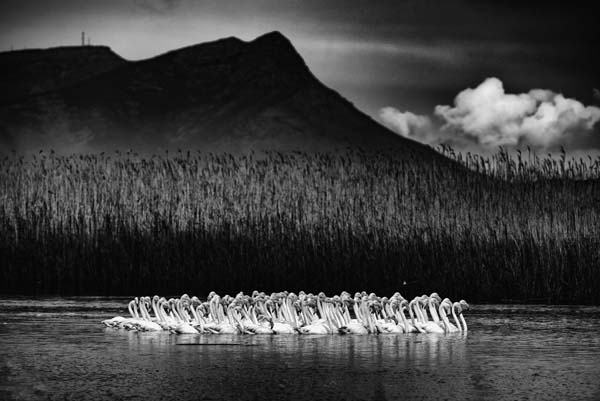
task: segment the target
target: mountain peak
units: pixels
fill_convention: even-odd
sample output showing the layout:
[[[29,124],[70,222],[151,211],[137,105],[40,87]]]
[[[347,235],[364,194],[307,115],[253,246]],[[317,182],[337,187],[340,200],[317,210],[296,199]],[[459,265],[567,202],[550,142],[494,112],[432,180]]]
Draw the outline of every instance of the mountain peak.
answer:
[[[291,46],[291,43],[288,38],[278,31],[273,31],[266,33],[257,37],[252,41],[254,42],[258,42],[260,41],[265,42],[267,42],[265,41],[277,43],[275,42],[290,44]]]
[[[252,63],[260,64],[264,66],[271,63],[278,70],[292,72],[299,74],[306,77],[313,77],[303,58],[297,51],[289,39],[278,31],[273,31],[260,36],[249,42],[247,48]]]
[[[292,51],[296,54],[296,50],[290,40],[278,31],[273,31],[266,34],[260,36],[248,43],[254,47],[261,47],[265,48],[276,49],[279,51]]]

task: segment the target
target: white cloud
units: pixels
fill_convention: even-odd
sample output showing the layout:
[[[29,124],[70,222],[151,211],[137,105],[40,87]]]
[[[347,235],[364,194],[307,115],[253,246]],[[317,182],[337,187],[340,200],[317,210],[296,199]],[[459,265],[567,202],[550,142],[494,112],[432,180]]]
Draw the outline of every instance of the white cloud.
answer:
[[[486,148],[501,146],[531,145],[532,147],[544,149],[576,142],[579,136],[590,134],[594,126],[600,119],[600,108],[593,106],[585,106],[577,100],[568,98],[548,90],[536,89],[520,94],[506,94],[501,80],[495,78],[489,78],[474,89],[465,89],[456,96],[453,106],[443,105],[436,106],[434,114],[442,119],[443,125],[439,135],[451,141],[455,140],[466,139]]]
[[[430,143],[435,139],[435,135],[431,119],[427,116],[415,114],[409,111],[402,112],[392,107],[384,107],[379,112],[379,117],[385,126],[402,136],[426,143]]]

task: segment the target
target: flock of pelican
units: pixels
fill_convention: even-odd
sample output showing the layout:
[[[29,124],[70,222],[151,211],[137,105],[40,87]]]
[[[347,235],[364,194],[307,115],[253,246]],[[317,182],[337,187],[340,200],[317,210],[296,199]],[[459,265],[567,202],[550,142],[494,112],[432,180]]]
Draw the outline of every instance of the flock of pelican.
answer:
[[[196,334],[200,333],[229,334],[378,334],[467,332],[467,325],[462,312],[470,307],[464,300],[452,303],[448,298],[443,299],[436,293],[416,297],[409,302],[397,292],[390,297],[379,297],[373,293],[358,292],[352,297],[347,291],[329,298],[323,292],[317,295],[307,294],[302,291],[297,294],[288,291],[268,295],[262,292],[254,291],[251,296],[241,292],[234,297],[227,295],[221,297],[214,292],[210,293],[205,302],[185,294],[179,298],[149,297],[137,297],[128,303],[128,309],[131,317],[118,316],[101,322],[107,327],[141,331],[168,331],[179,334]]]

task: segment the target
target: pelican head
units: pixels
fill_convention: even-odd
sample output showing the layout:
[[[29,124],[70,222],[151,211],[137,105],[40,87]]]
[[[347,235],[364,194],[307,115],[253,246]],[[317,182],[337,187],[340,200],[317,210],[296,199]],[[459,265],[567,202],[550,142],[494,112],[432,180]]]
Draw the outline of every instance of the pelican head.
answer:
[[[450,299],[449,298],[445,298],[441,301],[440,306],[442,306],[446,309],[447,309],[452,307],[452,303]]]
[[[435,300],[439,303],[443,302],[442,301],[442,299],[437,292],[433,292],[429,297]]]

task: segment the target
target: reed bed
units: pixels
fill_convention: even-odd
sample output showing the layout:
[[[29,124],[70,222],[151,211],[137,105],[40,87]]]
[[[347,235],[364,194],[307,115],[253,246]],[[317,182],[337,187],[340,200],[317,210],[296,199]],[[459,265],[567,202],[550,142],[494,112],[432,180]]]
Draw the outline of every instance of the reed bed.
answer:
[[[520,168],[508,179],[499,179],[503,174],[464,163],[453,163],[442,157],[425,161],[415,156],[352,150],[318,155],[298,152],[236,155],[181,152],[145,157],[130,153],[66,156],[44,153],[27,158],[12,153],[0,160],[0,293],[105,294],[166,293],[251,290],[300,289],[401,291],[406,298],[435,289],[454,298],[485,301],[599,303],[600,281],[600,181],[594,165],[564,167],[573,170],[558,176]]]
[[[435,149],[440,153],[474,171],[493,177],[509,181],[527,181],[557,179],[564,179],[583,180],[600,178],[600,155],[595,157],[588,155],[584,157],[568,157],[565,150],[562,146],[558,155],[554,156],[550,153],[545,156],[540,156],[528,146],[525,153],[518,149],[511,153],[501,146],[494,155],[484,156],[468,152],[464,154],[456,151],[451,147],[446,145],[440,145]]]

